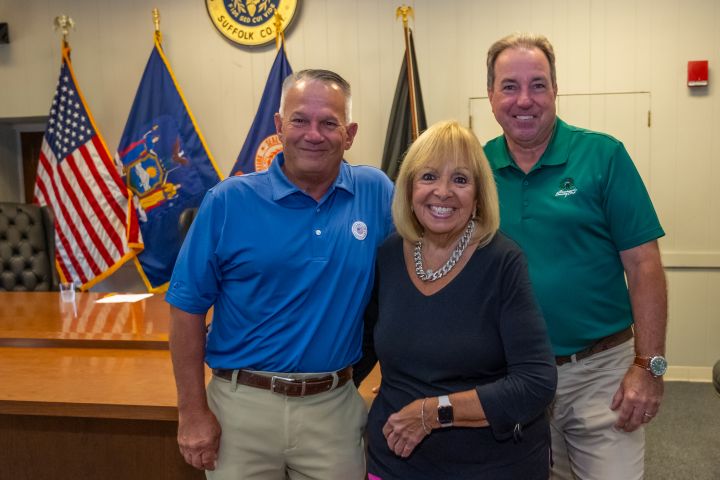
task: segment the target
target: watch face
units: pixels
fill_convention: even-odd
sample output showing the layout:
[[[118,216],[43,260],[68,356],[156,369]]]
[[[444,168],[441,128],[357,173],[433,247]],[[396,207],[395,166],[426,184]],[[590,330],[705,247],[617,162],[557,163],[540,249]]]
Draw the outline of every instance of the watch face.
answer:
[[[441,425],[448,425],[452,424],[454,419],[453,412],[453,406],[443,406],[438,408],[438,420]]]
[[[660,376],[664,375],[667,369],[667,361],[664,357],[660,356],[655,356],[650,359],[650,363],[649,368],[651,373],[656,376]]]

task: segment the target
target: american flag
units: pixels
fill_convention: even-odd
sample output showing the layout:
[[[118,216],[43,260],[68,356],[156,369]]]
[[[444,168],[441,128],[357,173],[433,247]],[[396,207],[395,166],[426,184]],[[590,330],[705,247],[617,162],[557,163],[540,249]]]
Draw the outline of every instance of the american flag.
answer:
[[[56,263],[63,281],[72,281],[86,289],[103,279],[135,254],[132,248],[139,247],[139,232],[134,208],[128,208],[128,192],[120,175],[94,122],[74,77],[67,46],[63,51],[63,62],[42,145],[34,191],[36,204],[51,206],[55,215]]]

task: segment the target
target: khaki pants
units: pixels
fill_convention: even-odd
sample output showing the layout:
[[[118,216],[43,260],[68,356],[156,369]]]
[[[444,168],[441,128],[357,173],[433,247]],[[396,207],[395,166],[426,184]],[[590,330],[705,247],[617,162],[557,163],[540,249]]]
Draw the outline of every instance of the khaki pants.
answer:
[[[551,407],[552,450],[554,465],[550,473],[553,480],[568,480],[572,479],[595,480],[622,479],[627,480],[642,479],[644,471],[644,426],[629,434],[614,427],[618,414],[610,409],[611,401],[634,358],[634,345],[632,339],[623,344],[579,361],[566,364],[558,367],[558,386],[556,396]]]
[[[229,381],[213,376],[207,390],[209,405],[222,427],[217,469],[206,473],[207,478],[213,480],[317,480],[360,479],[365,477],[364,447],[362,439],[367,417],[366,405],[352,382],[334,390],[304,397],[289,397],[261,389],[240,385],[232,385]]]

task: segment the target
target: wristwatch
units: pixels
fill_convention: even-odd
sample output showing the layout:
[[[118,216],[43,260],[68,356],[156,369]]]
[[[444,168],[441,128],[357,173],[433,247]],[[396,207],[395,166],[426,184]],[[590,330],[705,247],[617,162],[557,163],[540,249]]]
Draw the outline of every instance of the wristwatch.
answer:
[[[450,401],[449,396],[446,395],[438,396],[439,400],[437,413],[438,411],[437,419],[441,427],[445,428],[453,425],[454,418],[453,407]]]
[[[649,357],[635,356],[634,365],[638,366],[647,370],[656,378],[664,375],[667,371],[668,363],[665,357],[660,355],[655,355]]]

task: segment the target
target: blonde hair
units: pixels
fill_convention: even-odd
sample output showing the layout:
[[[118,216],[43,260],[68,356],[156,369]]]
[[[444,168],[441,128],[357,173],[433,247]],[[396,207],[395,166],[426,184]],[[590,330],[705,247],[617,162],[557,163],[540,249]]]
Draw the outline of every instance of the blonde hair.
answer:
[[[487,245],[492,239],[499,227],[499,211],[497,191],[492,171],[479,141],[473,132],[454,121],[443,121],[433,125],[420,135],[410,147],[400,168],[395,187],[395,192],[392,204],[392,214],[396,229],[400,236],[410,242],[416,242],[422,235],[423,229],[413,211],[412,206],[413,183],[420,170],[429,164],[440,161],[452,162],[469,166],[476,188],[476,206],[474,214],[476,227],[472,240],[479,241],[479,248]]]

